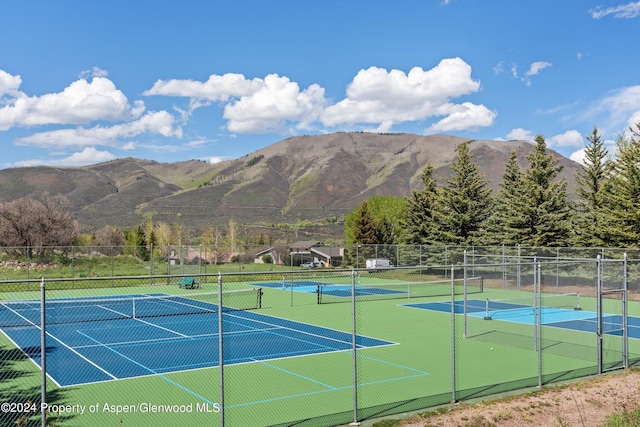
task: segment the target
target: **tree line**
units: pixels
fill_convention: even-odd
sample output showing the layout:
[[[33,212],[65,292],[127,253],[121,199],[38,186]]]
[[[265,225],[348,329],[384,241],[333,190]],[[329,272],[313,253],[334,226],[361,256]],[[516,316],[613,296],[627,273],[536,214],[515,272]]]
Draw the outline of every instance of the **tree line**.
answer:
[[[456,157],[452,167],[452,175],[439,184],[433,177],[434,167],[428,163],[421,174],[423,189],[413,190],[407,197],[377,196],[365,201],[345,218],[345,236],[347,244],[378,244],[455,245],[463,246],[488,245],[551,247],[640,247],[640,122],[630,129],[630,136],[620,135],[615,142],[615,155],[609,152],[597,128],[588,136],[584,162],[576,177],[576,200],[569,200],[566,179],[558,177],[563,168],[548,150],[544,135],[536,135],[534,149],[527,157],[527,167],[521,167],[514,151],[511,152],[497,192],[493,192],[475,164],[469,150],[470,141],[456,147]]]
[[[0,244],[6,251],[17,257],[44,259],[51,256],[56,250],[67,251],[73,246],[94,246],[96,251],[108,255],[132,255],[147,261],[154,255],[168,256],[167,247],[171,245],[180,246],[190,244],[195,238],[200,244],[217,247],[224,245],[232,252],[241,252],[241,248],[250,244],[264,245],[273,243],[271,236],[260,235],[253,243],[240,238],[241,226],[231,219],[226,226],[208,226],[197,236],[191,235],[192,230],[183,224],[171,224],[161,221],[154,221],[151,214],[145,216],[141,224],[125,230],[115,225],[107,225],[89,234],[82,234],[80,225],[69,207],[69,200],[63,195],[51,195],[45,191],[38,200],[27,196],[0,204]]]

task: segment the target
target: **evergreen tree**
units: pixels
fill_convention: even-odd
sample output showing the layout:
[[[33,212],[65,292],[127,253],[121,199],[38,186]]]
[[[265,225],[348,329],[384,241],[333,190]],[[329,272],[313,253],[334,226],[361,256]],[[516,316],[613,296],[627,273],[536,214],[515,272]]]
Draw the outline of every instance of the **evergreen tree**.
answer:
[[[538,134],[535,138],[536,145],[534,150],[527,157],[529,165],[524,174],[524,208],[522,213],[525,233],[521,244],[539,247],[552,247],[567,246],[571,224],[570,220],[571,211],[567,196],[567,184],[564,178],[556,180],[562,168],[547,150],[545,138]]]
[[[500,190],[494,202],[495,204],[492,215],[489,220],[488,230],[487,243],[493,245],[500,245],[515,246],[524,240],[524,234],[526,231],[526,223],[522,213],[525,209],[525,200],[526,196],[524,190],[523,173],[519,164],[515,151],[511,151],[500,185]]]
[[[393,225],[386,215],[383,215],[381,219],[376,223],[377,237],[377,244],[386,244],[390,245],[398,243],[395,234]]]
[[[378,244],[378,229],[369,211],[368,202],[364,200],[354,213],[354,243],[359,244]]]
[[[471,245],[480,243],[486,230],[484,229],[492,208],[491,191],[484,177],[480,174],[479,169],[473,162],[469,150],[469,143],[462,143],[456,149],[457,153],[456,158],[452,166],[453,176],[444,180],[445,184],[440,191],[436,206],[436,217],[440,227],[439,239],[441,243],[459,245]]]
[[[576,195],[578,199],[576,226],[574,230],[574,239],[576,244],[587,247],[604,247],[609,246],[611,242],[610,235],[605,224],[606,218],[604,210],[607,198],[609,184],[607,175],[608,160],[608,152],[596,127],[594,127],[592,134],[586,137],[589,143],[585,148],[585,163],[576,175]]]
[[[624,247],[640,247],[640,121],[635,128],[630,128],[632,135],[629,139],[621,135],[616,142],[618,152],[616,158],[611,163],[611,178],[612,182],[611,193],[607,210],[608,217],[611,221],[611,226],[606,228],[613,238],[613,245]]]
[[[437,189],[436,182],[433,176],[434,169],[431,164],[428,164],[422,172],[421,177],[424,187],[422,190],[412,190],[411,194],[405,199],[405,212],[402,223],[406,231],[404,241],[408,244],[415,244],[419,245],[430,244],[434,244],[437,237],[436,224],[433,217],[433,211],[437,198]]]

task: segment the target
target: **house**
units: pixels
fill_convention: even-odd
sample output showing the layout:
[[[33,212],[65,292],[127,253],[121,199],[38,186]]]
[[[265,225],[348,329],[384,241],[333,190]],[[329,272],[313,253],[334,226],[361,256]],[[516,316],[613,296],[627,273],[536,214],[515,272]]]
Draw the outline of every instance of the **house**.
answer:
[[[311,251],[312,247],[320,245],[320,242],[316,241],[298,241],[290,244],[288,248],[289,252],[289,261],[292,266],[298,266],[301,264],[308,262],[318,261],[319,260],[314,260]]]
[[[321,246],[319,241],[299,241],[290,245],[289,248],[290,261],[291,265],[299,265],[303,263],[314,262],[319,262],[326,266],[337,266],[341,265],[344,254],[344,248],[329,247]]]
[[[166,261],[171,265],[180,265],[184,264],[191,265],[207,264],[212,263],[211,254],[206,254],[202,252],[202,248],[198,247],[181,247],[173,248],[173,247],[169,250],[169,254]]]
[[[257,252],[254,256],[254,262],[260,264],[261,264],[265,263],[263,259],[264,256],[267,255],[271,257],[272,261],[272,263],[274,263],[278,264],[279,262],[275,249],[275,247],[270,247]]]
[[[326,267],[333,266],[331,267],[336,267],[341,266],[344,255],[344,247],[326,247],[316,246],[311,248],[310,247],[310,251],[318,261],[323,262]]]

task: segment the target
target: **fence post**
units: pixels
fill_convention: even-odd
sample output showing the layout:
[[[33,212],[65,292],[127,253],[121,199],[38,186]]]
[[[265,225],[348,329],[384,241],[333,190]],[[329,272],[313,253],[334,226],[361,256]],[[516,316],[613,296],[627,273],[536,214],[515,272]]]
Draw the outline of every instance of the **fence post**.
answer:
[[[352,339],[353,371],[353,400],[354,404],[353,421],[350,425],[359,425],[357,413],[358,413],[357,394],[357,346],[356,342],[357,336],[356,329],[357,325],[356,320],[356,304],[355,281],[355,270],[352,268],[351,279],[351,292],[352,314]]]
[[[628,272],[627,253],[625,252],[623,256],[623,285],[622,283],[623,291],[622,312],[623,346],[623,368],[626,369],[628,368],[628,300],[627,296],[628,288],[628,283],[627,278]]]
[[[464,266],[463,269],[463,319],[464,317],[463,326],[463,338],[466,338],[467,332],[467,274],[467,252],[465,249],[463,257],[464,257],[463,262]]]
[[[455,273],[454,266],[452,263],[451,268],[451,345],[452,377],[452,403],[456,403],[456,356],[455,333]]]
[[[220,393],[220,427],[224,427],[224,372],[223,349],[223,305],[222,282],[222,278],[221,273],[218,273],[218,335],[219,357],[219,371]]]
[[[542,308],[541,285],[541,262],[539,261],[534,267],[534,272],[537,266],[536,279],[534,283],[534,296],[535,300],[534,305],[534,309],[537,314],[535,318],[535,334],[536,346],[538,353],[538,385],[540,388],[543,384],[542,367],[542,350],[543,352],[542,343]],[[537,291],[536,288],[536,282],[537,284]]]
[[[46,405],[47,400],[46,397],[46,376],[47,378],[46,362],[46,297],[44,276],[43,278],[42,276],[40,288],[41,292],[40,298],[41,302],[40,317],[41,341],[41,406],[40,404],[41,412],[41,426],[46,427],[46,420],[47,416]]]
[[[599,254],[596,261],[597,275],[596,273],[597,287],[597,328],[596,332],[597,340],[597,356],[598,374],[603,374],[603,340],[602,331],[603,325],[602,296],[601,267],[601,258]]]

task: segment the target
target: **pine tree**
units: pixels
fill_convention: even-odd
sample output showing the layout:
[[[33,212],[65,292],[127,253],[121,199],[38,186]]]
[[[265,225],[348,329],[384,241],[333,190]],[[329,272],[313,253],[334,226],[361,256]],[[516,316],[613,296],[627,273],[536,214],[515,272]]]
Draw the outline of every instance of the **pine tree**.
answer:
[[[525,200],[526,196],[524,190],[523,173],[519,164],[515,151],[511,151],[500,185],[500,190],[494,201],[495,205],[489,221],[487,243],[493,245],[501,245],[514,246],[519,244],[524,240],[524,236],[526,229],[526,223],[522,213],[525,209]]]
[[[547,150],[545,138],[538,134],[535,138],[536,145],[534,150],[527,157],[529,165],[524,174],[524,197],[523,224],[525,228],[522,244],[540,247],[552,247],[567,246],[571,224],[570,220],[571,211],[567,196],[567,184],[564,178],[556,180],[562,168]]]
[[[359,207],[355,210],[354,223],[354,243],[361,244],[378,244],[378,229],[369,211],[367,201],[363,201]]]
[[[607,198],[609,184],[607,171],[608,165],[608,151],[604,146],[604,142],[596,127],[594,127],[592,134],[586,137],[589,143],[585,148],[585,164],[576,175],[576,195],[578,199],[576,227],[574,227],[575,243],[586,247],[605,247],[610,245],[610,235],[605,224],[606,218],[604,210]]]
[[[608,217],[611,221],[611,226],[607,230],[611,235],[616,246],[627,247],[640,247],[640,139],[640,121],[635,128],[630,128],[632,136],[628,138],[621,136],[616,142],[618,152],[616,158],[611,163],[612,167],[611,178],[612,182],[611,193],[607,209]]]
[[[422,190],[412,190],[411,194],[405,199],[405,209],[402,223],[406,231],[404,243],[417,245],[430,244],[434,244],[437,236],[436,228],[436,224],[433,217],[433,211],[437,198],[437,186],[433,174],[434,169],[431,164],[427,164],[422,172],[421,177],[424,187]]]
[[[469,143],[462,143],[456,149],[457,153],[456,158],[451,167],[454,176],[444,180],[445,184],[439,193],[436,206],[437,218],[441,231],[439,238],[441,243],[459,245],[471,245],[481,243],[487,220],[491,212],[492,203],[491,192],[484,177],[480,174],[479,169],[473,162],[469,150]]]

